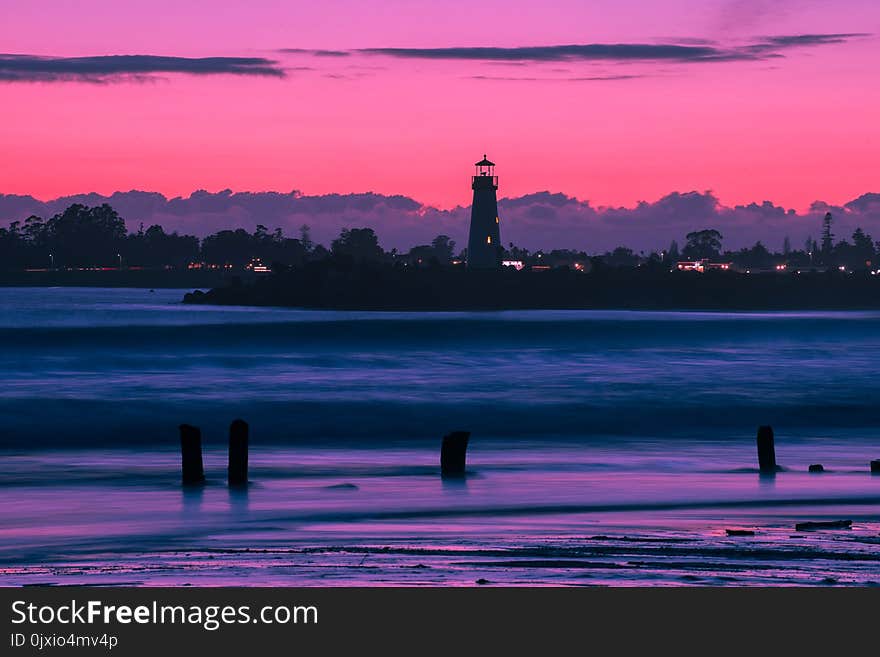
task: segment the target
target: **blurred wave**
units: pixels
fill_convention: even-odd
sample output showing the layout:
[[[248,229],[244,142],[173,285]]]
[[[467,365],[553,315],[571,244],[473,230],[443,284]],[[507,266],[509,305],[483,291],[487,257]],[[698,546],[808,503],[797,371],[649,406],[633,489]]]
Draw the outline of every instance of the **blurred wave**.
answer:
[[[178,303],[181,291],[0,289],[4,312],[0,327],[0,420],[5,428],[0,446],[20,448],[49,445],[162,444],[174,440],[177,423],[197,423],[220,441],[230,420],[240,415],[253,424],[255,435],[268,442],[340,440],[396,441],[432,436],[461,427],[483,436],[595,439],[618,435],[719,438],[753,432],[755,424],[772,424],[812,435],[845,431],[853,438],[872,437],[880,423],[880,393],[877,386],[880,357],[880,313],[698,313],[601,311],[469,313],[363,313],[264,309],[190,308]]]

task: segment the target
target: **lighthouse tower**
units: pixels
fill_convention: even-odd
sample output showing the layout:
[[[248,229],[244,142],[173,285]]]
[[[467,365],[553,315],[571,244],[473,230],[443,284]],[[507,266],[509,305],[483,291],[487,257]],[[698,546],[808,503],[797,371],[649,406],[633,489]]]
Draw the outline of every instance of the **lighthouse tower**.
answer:
[[[468,246],[468,267],[474,269],[492,269],[501,267],[502,244],[501,246],[496,193],[498,186],[498,178],[494,174],[494,163],[488,160],[485,155],[483,159],[475,164],[476,174],[472,178],[473,199]]]

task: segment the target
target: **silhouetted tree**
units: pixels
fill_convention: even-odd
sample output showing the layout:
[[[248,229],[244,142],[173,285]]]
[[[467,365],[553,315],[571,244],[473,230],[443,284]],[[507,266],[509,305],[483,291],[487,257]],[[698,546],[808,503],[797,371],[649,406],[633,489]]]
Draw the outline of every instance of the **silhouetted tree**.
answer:
[[[433,249],[434,255],[441,264],[448,264],[452,259],[455,246],[455,241],[450,239],[450,237],[446,235],[439,235],[432,240],[431,247]]]
[[[614,249],[613,251],[602,256],[602,260],[604,264],[610,267],[631,267],[635,266],[640,262],[640,258],[631,249],[621,246]]]
[[[0,228],[0,267],[6,270],[20,269],[30,267],[46,267],[50,266],[50,260],[44,249],[40,249],[39,245],[35,244],[27,238],[20,221],[12,221],[8,228]],[[42,220],[37,217],[32,217],[28,219]]]
[[[311,238],[311,229],[307,224],[303,224],[300,228],[300,242],[303,248],[307,254],[311,252],[314,247],[314,244]]]
[[[339,237],[331,243],[331,254],[336,257],[342,256],[349,258],[357,262],[379,262],[385,260],[386,254],[379,245],[377,237],[372,228],[343,228]]]
[[[733,261],[739,266],[754,269],[768,269],[775,266],[776,262],[773,255],[769,251],[759,240],[753,247],[742,249],[732,255]]]
[[[409,265],[416,266],[439,266],[439,262],[436,258],[434,251],[430,245],[420,245],[410,249],[405,259]]]
[[[823,257],[827,259],[831,256],[833,249],[833,242],[834,236],[832,230],[832,226],[833,218],[831,213],[827,212],[823,219],[823,226],[822,235],[821,250]]]
[[[706,258],[713,258],[719,256],[722,246],[722,236],[720,232],[714,229],[704,229],[686,234],[686,238],[687,242],[684,251],[684,256],[692,260],[698,260]]]
[[[542,255],[543,256],[541,264],[552,267],[565,267],[571,269],[580,269],[589,265],[590,258],[585,252],[568,249],[556,249]],[[632,252],[628,250],[628,254],[622,251],[616,250],[615,252],[625,260],[632,256]]]
[[[407,254],[405,259],[411,266],[445,266],[449,265],[453,257],[455,242],[445,235],[439,235],[433,239],[430,245],[420,245],[412,248]],[[397,250],[393,249],[391,254],[394,259]]]
[[[265,227],[258,225],[253,237],[252,253],[254,258],[258,258],[265,264],[275,264],[299,266],[303,264],[308,254],[301,240],[285,237],[281,228],[277,228],[270,234],[266,231]]]
[[[853,245],[852,244],[853,257],[850,266],[859,269],[870,267],[874,262],[874,245],[873,240],[870,235],[865,234],[861,228],[857,228],[852,235]]]
[[[330,252],[321,244],[315,244],[312,248],[308,253],[307,260],[316,262],[324,260],[330,257]]]
[[[521,248],[517,246],[512,242],[510,242],[506,255],[506,259],[523,261],[524,263],[528,261],[530,257],[530,253],[528,249]]]
[[[199,240],[195,236],[185,235],[181,236],[176,233],[167,234],[161,226],[153,225],[144,230],[142,224],[137,232],[128,236],[121,252],[126,263],[131,266],[160,267],[168,266],[179,267],[185,267],[188,263],[197,259],[199,255]]]
[[[242,229],[220,231],[203,239],[201,252],[203,260],[211,265],[229,265],[236,268],[245,267],[255,259],[259,259],[265,265],[301,266],[310,256],[300,240],[285,237],[282,230],[277,227],[271,234],[264,225],[258,224],[253,235]]]
[[[252,236],[245,230],[240,228],[235,230],[223,230],[203,238],[201,252],[203,260],[209,264],[220,265],[230,265],[236,267],[245,267],[256,255]]]
[[[35,221],[32,230],[41,232],[39,236],[34,235],[32,239],[51,253],[56,264],[66,266],[102,266],[118,264],[120,254],[125,245],[127,231],[124,221],[112,207],[107,204],[90,208],[80,204],[75,204],[51,218],[39,230]]]
[[[804,250],[810,258],[812,260],[816,256],[818,248],[815,240],[809,235],[805,241]]]

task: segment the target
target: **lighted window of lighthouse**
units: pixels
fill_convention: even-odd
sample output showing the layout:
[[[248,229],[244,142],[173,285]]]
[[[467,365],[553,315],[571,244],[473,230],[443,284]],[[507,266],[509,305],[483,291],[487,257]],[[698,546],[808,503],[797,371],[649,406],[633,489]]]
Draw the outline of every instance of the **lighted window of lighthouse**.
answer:
[[[499,224],[500,222],[499,216],[498,218],[496,215],[496,224]]]
[[[491,244],[491,236],[487,236],[486,244]]]

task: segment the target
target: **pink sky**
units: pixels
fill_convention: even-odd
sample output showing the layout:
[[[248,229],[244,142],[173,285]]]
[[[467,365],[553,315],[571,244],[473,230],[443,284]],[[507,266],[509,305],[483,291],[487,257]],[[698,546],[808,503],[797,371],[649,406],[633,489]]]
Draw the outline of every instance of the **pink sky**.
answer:
[[[77,2],[5,0],[0,49],[9,54],[69,57],[131,54],[182,57],[259,57],[277,61],[286,76],[157,74],[146,80],[108,78],[103,84],[69,80],[0,82],[0,194],[30,194],[43,199],[80,192],[143,189],[184,196],[196,189],[402,194],[442,208],[469,204],[471,165],[485,152],[498,163],[502,196],[516,196],[545,189],[591,200],[594,205],[630,205],[675,191],[712,190],[725,205],[767,200],[801,210],[817,199],[839,204],[880,188],[880,89],[875,76],[880,54],[880,9],[876,0],[802,1],[640,0],[534,2],[401,0],[381,2],[217,2],[81,0]],[[739,52],[770,37],[862,33],[802,47],[777,47],[772,54],[747,61],[529,61],[394,57],[356,52],[336,57],[278,52],[284,48],[356,51],[363,48],[525,47],[576,44],[695,44],[698,39],[719,50]]]

